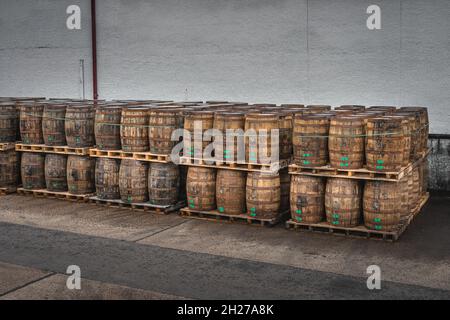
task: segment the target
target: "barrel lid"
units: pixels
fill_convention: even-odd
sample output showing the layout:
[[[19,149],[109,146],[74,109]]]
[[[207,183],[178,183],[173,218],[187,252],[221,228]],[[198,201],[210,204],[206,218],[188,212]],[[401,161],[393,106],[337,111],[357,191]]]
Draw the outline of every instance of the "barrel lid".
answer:
[[[331,110],[331,106],[329,105],[307,105],[306,108],[313,109],[324,109]]]
[[[305,105],[303,104],[281,104],[280,107],[285,108],[305,108]]]
[[[335,110],[364,110],[365,108],[365,106],[361,105],[342,105],[340,106],[335,108]]]

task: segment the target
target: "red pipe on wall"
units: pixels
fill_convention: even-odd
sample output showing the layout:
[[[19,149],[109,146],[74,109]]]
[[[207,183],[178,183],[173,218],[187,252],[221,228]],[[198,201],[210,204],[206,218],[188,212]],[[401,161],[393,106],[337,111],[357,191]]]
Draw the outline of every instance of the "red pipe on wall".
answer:
[[[96,2],[95,0],[91,0],[91,30],[92,34],[91,38],[92,40],[91,47],[92,45],[92,60],[93,66],[92,64],[93,72],[93,99],[96,100],[98,99],[98,92],[97,71],[97,48],[96,27]]]

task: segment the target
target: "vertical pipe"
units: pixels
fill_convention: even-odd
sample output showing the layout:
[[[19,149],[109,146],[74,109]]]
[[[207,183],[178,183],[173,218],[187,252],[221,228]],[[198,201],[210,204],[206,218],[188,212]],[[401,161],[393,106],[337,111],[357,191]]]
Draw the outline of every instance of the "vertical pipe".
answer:
[[[95,0],[91,0],[91,16],[92,46],[92,60],[93,66],[92,64],[93,72],[93,99],[96,100],[98,99],[98,93],[97,72],[97,48],[96,27],[96,2]]]

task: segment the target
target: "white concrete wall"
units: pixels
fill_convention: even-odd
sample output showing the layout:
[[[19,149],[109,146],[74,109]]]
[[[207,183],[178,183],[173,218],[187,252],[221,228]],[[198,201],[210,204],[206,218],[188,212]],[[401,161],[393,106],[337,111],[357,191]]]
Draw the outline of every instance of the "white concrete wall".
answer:
[[[118,98],[199,99],[217,99],[285,103],[289,102],[322,103],[335,105],[351,103],[365,104],[424,105],[430,108],[431,132],[436,133],[450,133],[448,102],[450,98],[450,0],[309,0],[309,6],[305,0],[97,0],[98,30],[99,93],[101,98],[111,99]],[[0,0],[0,96],[38,95],[80,97],[79,60],[85,59],[87,96],[91,96],[91,77],[89,0],[56,0],[20,1]],[[82,10],[82,31],[70,31],[65,28],[65,8],[70,4],[79,4]],[[382,11],[382,30],[372,32],[366,28],[366,7],[371,4],[379,4]]]

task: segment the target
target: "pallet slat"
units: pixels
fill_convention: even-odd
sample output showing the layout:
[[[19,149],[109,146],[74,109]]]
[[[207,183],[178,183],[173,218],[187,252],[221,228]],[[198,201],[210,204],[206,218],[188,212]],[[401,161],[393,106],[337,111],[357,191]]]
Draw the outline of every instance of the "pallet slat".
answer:
[[[278,162],[270,164],[245,163],[229,162],[230,163],[216,161],[213,159],[209,160],[205,159],[200,159],[188,157],[182,156],[184,157],[180,157],[180,165],[192,166],[212,168],[221,169],[238,170],[242,171],[259,172],[276,172],[280,170],[289,166],[291,159],[283,159]]]
[[[38,145],[16,144],[16,151],[26,152],[49,153],[62,154],[73,155],[77,155],[82,156],[89,155],[90,148],[73,148],[66,146],[54,146]]]
[[[55,192],[49,191],[45,189],[32,190],[23,188],[18,188],[16,193],[23,195],[32,195],[35,197],[39,197],[52,198],[72,201],[79,202],[87,202],[92,195],[92,194],[75,195],[68,192]]]
[[[297,222],[291,219],[286,222],[286,228],[292,230],[303,230],[320,233],[330,233],[334,235],[341,235],[349,237],[363,238],[388,241],[397,241],[418,214],[429,199],[429,193],[425,193],[422,197],[417,206],[412,210],[410,215],[404,221],[398,230],[388,232],[369,229],[362,225],[355,227],[342,227],[331,225],[326,222],[314,223],[303,223]]]
[[[273,226],[284,220],[287,216],[289,212],[287,211],[279,214],[276,218],[268,219],[253,217],[251,217],[245,214],[236,215],[232,215],[220,213],[216,210],[206,211],[194,210],[187,207],[180,210],[180,216],[187,218],[196,219],[208,221],[236,223],[255,225],[269,227]]]
[[[0,143],[0,151],[6,151],[10,150],[15,149],[15,147],[16,143],[12,143],[8,142],[10,143]]]
[[[89,202],[97,205],[101,205],[110,207],[123,208],[127,208],[131,210],[148,212],[165,215],[166,214],[177,211],[181,208],[185,206],[185,202],[183,201],[176,203],[178,204],[165,206],[150,204],[152,203],[127,203],[121,200],[101,199],[95,196],[89,198]]]
[[[332,168],[330,165],[318,167],[308,167],[291,164],[289,167],[289,174],[325,177],[333,177],[364,180],[391,181],[396,183],[412,171],[416,167],[426,159],[431,150],[430,148],[426,153],[423,154],[421,158],[400,169],[398,172],[383,172],[371,171],[364,168],[358,169],[344,169]]]
[[[0,196],[8,195],[14,193],[16,193],[17,189],[18,188],[12,187],[8,187],[10,188],[0,188]]]
[[[169,155],[165,155],[155,154],[148,152],[128,152],[120,150],[102,150],[94,148],[89,150],[89,155],[92,157],[108,158],[123,159],[127,159],[144,161],[148,162],[169,163],[171,160]]]

